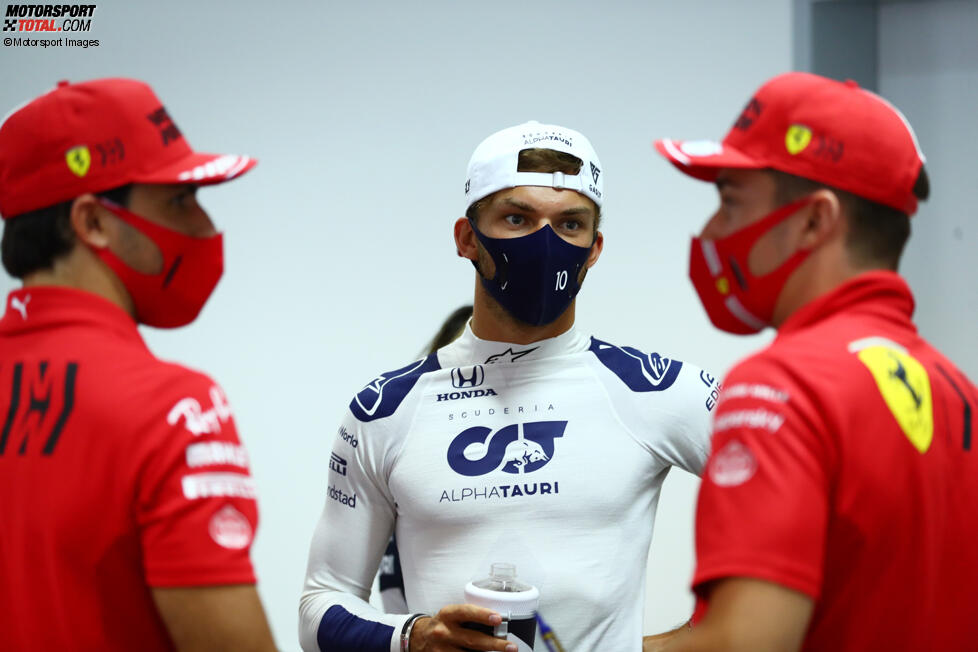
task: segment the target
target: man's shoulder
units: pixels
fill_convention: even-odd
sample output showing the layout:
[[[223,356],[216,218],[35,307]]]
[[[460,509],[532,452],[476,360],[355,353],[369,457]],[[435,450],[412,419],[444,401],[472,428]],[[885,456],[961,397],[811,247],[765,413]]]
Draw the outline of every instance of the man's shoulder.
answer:
[[[637,393],[666,391],[675,384],[684,366],[683,361],[654,352],[647,353],[632,346],[620,346],[604,341],[592,336],[587,350],[584,355],[592,355],[629,390]]]
[[[434,353],[392,371],[385,372],[377,376],[358,391],[349,404],[349,408],[354,417],[361,422],[368,422],[388,417],[394,414],[424,374],[441,369],[437,354]]]
[[[855,373],[866,365],[866,358],[876,351],[892,351],[906,353],[907,348],[919,339],[915,331],[874,320],[868,321],[858,314],[841,313],[809,326],[779,335],[765,348],[751,355],[734,365],[727,376],[727,385],[733,377],[780,376],[800,384],[811,385],[817,388],[826,382],[834,386],[859,384],[860,380],[871,381],[871,376]]]
[[[119,393],[139,396],[145,403],[151,404],[159,402],[165,402],[178,395],[205,395],[218,384],[206,373],[180,363],[163,360],[150,354],[122,361],[115,365],[115,381],[116,389]]]

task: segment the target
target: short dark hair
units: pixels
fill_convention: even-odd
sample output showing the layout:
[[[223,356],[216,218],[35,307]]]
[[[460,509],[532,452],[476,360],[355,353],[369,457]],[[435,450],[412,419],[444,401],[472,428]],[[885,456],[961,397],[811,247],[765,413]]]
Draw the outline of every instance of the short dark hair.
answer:
[[[545,148],[528,148],[520,151],[517,166],[517,172],[560,172],[571,175],[578,175],[583,165],[583,160],[569,153]],[[473,222],[477,221],[479,210],[487,205],[495,194],[495,193],[471,203],[466,212],[466,217]],[[601,215],[600,207],[595,203],[595,220],[593,229],[596,234],[599,227]]]
[[[855,263],[863,266],[896,270],[911,231],[909,215],[899,210],[822,183],[776,170],[768,169],[775,181],[776,203],[783,205],[820,189],[832,190],[838,197],[847,216],[849,227],[846,245]],[[913,192],[917,200],[927,200],[930,191],[928,174],[922,165]]]
[[[52,268],[55,260],[71,251],[75,244],[75,237],[70,224],[70,213],[73,199],[62,203],[21,214],[5,220],[0,250],[3,266],[12,277],[22,279],[33,272]],[[128,206],[132,183],[95,194],[123,206]]]

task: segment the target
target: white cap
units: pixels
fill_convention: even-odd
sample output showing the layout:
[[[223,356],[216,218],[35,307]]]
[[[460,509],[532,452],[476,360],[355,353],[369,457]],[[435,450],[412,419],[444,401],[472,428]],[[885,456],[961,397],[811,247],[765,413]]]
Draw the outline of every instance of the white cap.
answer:
[[[499,190],[521,186],[540,186],[574,190],[591,199],[600,207],[603,199],[603,177],[600,163],[589,140],[578,132],[564,127],[531,121],[526,123],[498,131],[487,138],[476,148],[469,162],[465,187],[466,209],[475,202]],[[578,175],[570,175],[559,172],[517,172],[519,152],[534,148],[549,149],[569,153],[581,159],[583,163]]]

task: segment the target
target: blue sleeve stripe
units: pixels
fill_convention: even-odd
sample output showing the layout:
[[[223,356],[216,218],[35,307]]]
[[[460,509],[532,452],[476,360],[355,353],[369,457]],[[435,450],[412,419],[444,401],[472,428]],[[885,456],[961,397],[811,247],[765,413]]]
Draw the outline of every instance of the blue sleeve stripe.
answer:
[[[360,391],[351,402],[349,407],[354,416],[361,422],[367,422],[392,415],[423,374],[440,369],[437,354],[433,353],[400,369],[380,375]]]
[[[353,615],[339,605],[334,605],[327,610],[320,623],[317,635],[317,641],[321,652],[389,652],[395,627],[366,620]]]
[[[662,357],[657,353],[646,354],[631,347],[619,347],[592,337],[589,349],[603,364],[624,382],[629,389],[635,392],[663,391],[672,386],[679,375],[683,362]]]

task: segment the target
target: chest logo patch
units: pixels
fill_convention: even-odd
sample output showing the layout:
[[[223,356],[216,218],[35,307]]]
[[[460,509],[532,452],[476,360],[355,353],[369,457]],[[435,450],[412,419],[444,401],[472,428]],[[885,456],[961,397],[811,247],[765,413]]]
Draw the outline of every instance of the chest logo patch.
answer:
[[[487,474],[498,469],[510,474],[521,474],[530,473],[543,467],[552,459],[555,449],[555,439],[563,437],[567,421],[546,421],[510,425],[494,432],[489,428],[478,426],[467,429],[454,438],[448,448],[447,459],[450,468],[460,475],[472,477]]]
[[[928,450],[933,438],[934,425],[931,387],[927,371],[916,359],[905,352],[884,346],[870,346],[859,351],[857,355],[860,360],[870,371],[885,402],[904,434],[918,451],[923,454]]]

